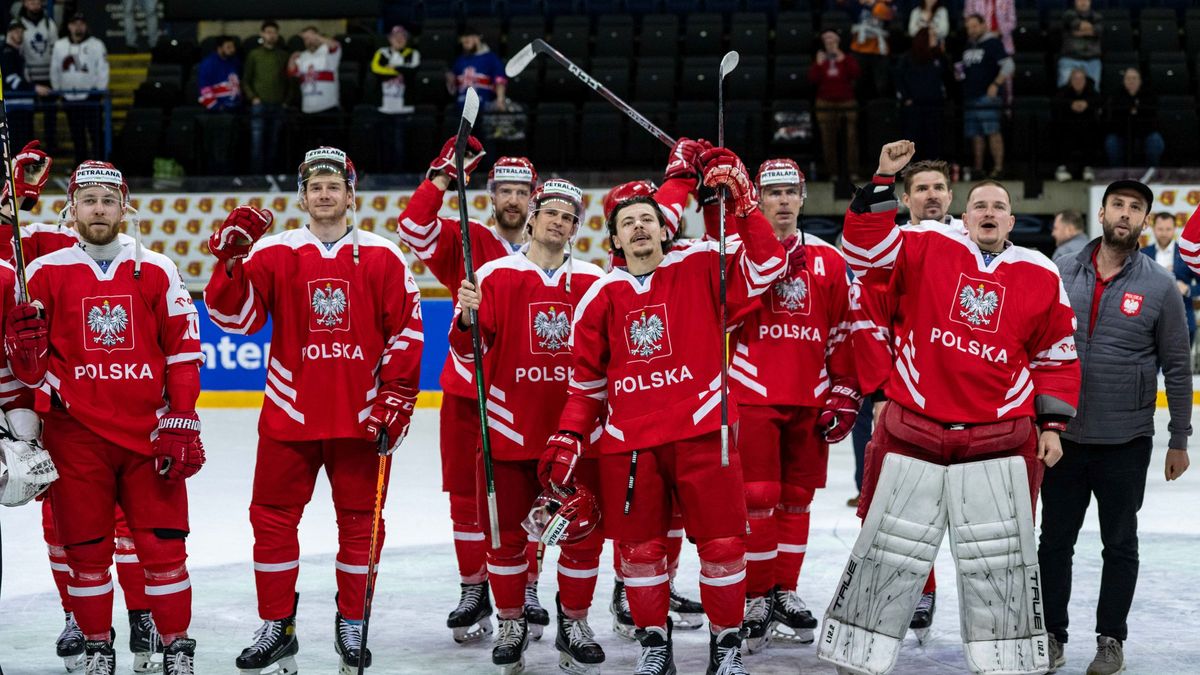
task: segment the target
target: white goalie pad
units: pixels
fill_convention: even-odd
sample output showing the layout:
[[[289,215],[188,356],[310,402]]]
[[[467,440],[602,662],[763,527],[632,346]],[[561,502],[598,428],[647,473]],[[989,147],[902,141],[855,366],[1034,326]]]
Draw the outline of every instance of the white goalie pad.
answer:
[[[1025,462],[1020,457],[990,460],[949,466],[946,485],[951,547],[957,565],[961,625],[965,655],[972,672],[999,675],[1043,673],[1049,669],[1048,637],[1045,630],[1033,517]]]
[[[40,422],[33,411],[15,408],[0,417],[0,504],[7,506],[19,506],[27,503],[42,492],[59,476],[48,452],[39,444]]]
[[[826,612],[818,644],[818,657],[849,672],[877,675],[888,673],[895,665],[900,647],[943,537],[947,521],[944,485],[948,468],[897,454],[888,454],[885,458],[870,508],[834,596]]]

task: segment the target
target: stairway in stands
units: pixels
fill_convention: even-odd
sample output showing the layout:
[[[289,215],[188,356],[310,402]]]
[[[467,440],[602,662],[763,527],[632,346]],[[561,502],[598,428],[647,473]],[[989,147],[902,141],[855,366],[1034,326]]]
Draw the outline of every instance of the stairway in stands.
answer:
[[[114,141],[121,130],[128,110],[133,104],[135,90],[146,80],[151,57],[150,52],[125,54],[109,54],[108,58],[110,67],[110,94],[112,101],[112,134]],[[59,106],[57,117],[58,151],[55,156],[55,162],[62,162],[57,166],[74,167],[74,149],[65,113]],[[39,137],[43,137],[44,131],[40,113],[36,118],[35,124]]]

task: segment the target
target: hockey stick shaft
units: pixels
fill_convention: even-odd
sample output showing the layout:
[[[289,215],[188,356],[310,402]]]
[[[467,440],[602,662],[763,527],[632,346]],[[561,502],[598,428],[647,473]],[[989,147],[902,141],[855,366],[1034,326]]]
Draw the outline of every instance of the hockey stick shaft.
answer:
[[[373,597],[378,556],[377,551],[379,526],[381,521],[388,462],[389,439],[386,427],[380,432],[379,445],[379,459],[375,500],[372,522],[365,593],[361,635],[360,650],[357,666],[357,675],[364,675],[369,623]]]
[[[721,455],[721,467],[729,467],[730,435],[728,396],[728,382],[729,342],[726,331],[728,317],[726,255],[726,211],[725,198],[727,191],[722,188],[719,202],[719,281],[720,331],[722,354],[720,375]],[[725,147],[724,91],[724,77],[737,66],[739,58],[737,51],[730,51],[723,57],[719,67],[718,88],[718,147]]]
[[[28,301],[28,292],[26,270],[26,263],[23,252],[19,222],[19,205],[16,199],[16,188],[15,173],[12,162],[10,131],[2,88],[0,88],[0,139],[4,173],[3,180],[8,189],[8,202],[11,206],[13,222],[12,226],[13,248],[13,265],[16,272],[17,292],[17,302],[22,303]],[[0,80],[4,76],[0,72]]]

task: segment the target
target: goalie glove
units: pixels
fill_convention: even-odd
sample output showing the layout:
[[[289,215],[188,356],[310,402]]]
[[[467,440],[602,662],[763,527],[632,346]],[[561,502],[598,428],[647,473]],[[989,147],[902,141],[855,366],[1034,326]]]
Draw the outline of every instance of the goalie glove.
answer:
[[[852,387],[835,382],[828,398],[819,415],[817,423],[819,429],[823,434],[827,442],[834,443],[842,440],[848,436],[853,427],[862,403],[862,395]]]
[[[13,375],[21,382],[30,385],[36,385],[41,382],[48,368],[48,327],[39,302],[17,304],[10,311],[5,323],[5,349]]]
[[[209,238],[209,250],[222,262],[240,259],[246,257],[254,245],[273,224],[273,213],[266,209],[257,209],[249,205],[242,205],[235,208],[227,217],[220,227]]]
[[[0,417],[3,423],[0,427],[0,504],[7,506],[19,506],[27,503],[45,491],[59,475],[49,455],[37,439],[40,434],[40,420],[31,409],[13,409]]]
[[[365,423],[366,432],[373,438],[379,439],[382,432],[386,429],[389,447],[385,451],[387,455],[393,453],[407,435],[416,400],[416,393],[409,388],[403,387],[394,382],[382,385],[375,398],[371,412]]]
[[[194,410],[183,412],[168,412],[160,418],[156,437],[152,440],[152,447],[155,458],[155,466],[157,473],[167,479],[185,479],[194,475],[203,467],[206,458],[200,436],[200,421]]]
[[[426,179],[431,179],[439,174],[444,174],[454,181],[458,179],[455,155],[455,147],[456,137],[452,137],[447,140],[436,158],[432,161],[426,174]],[[475,136],[469,136],[463,160],[463,169],[467,176],[467,181],[469,184],[469,176],[479,164],[486,153],[480,141]]]
[[[538,462],[538,478],[544,487],[556,486],[565,488],[573,486],[575,469],[583,451],[581,438],[572,432],[562,431],[549,437],[546,448]]]
[[[758,206],[758,193],[746,168],[738,156],[727,148],[719,147],[705,151],[701,157],[703,168],[703,184],[711,188],[723,187],[727,189],[732,203],[732,209],[735,216],[744,218]]]

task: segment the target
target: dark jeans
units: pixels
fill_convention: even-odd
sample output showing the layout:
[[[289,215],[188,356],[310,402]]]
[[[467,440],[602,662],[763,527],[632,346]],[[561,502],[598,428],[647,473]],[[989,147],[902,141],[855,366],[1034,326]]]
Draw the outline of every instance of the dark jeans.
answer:
[[[282,104],[260,103],[251,106],[250,128],[251,132],[251,174],[263,174],[277,170],[279,135],[286,115]]]
[[[1139,566],[1137,528],[1137,513],[1142,506],[1152,446],[1151,437],[1140,437],[1123,444],[1109,445],[1078,444],[1063,439],[1063,458],[1054,466],[1045,470],[1041,493],[1042,507],[1042,527],[1038,552],[1048,632],[1065,644],[1068,636],[1068,607],[1071,590],[1073,548],[1093,494],[1097,503],[1103,552],[1103,563],[1096,617],[1096,633],[1124,641],[1128,635],[1127,619],[1135,590]]]
[[[866,446],[870,440],[872,432],[874,419],[873,415],[874,403],[868,396],[864,401],[851,432],[852,443],[855,456],[855,481],[857,488],[861,493],[863,477]]]
[[[64,100],[63,105],[68,121],[77,164],[89,159],[100,160],[108,160],[104,155],[101,104],[99,97],[90,96],[86,99],[77,101]]]

